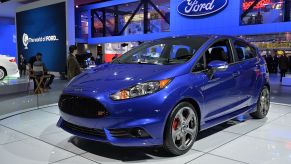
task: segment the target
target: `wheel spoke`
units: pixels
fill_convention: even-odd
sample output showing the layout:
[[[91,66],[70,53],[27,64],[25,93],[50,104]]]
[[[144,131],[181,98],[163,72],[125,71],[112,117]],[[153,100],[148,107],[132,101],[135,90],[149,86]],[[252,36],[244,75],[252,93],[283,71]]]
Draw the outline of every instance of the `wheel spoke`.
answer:
[[[189,126],[190,121],[193,119],[194,119],[195,115],[194,117],[194,114],[190,113],[188,116],[187,120],[186,118],[186,122]]]
[[[195,129],[191,129],[188,127],[189,128],[185,129],[186,134],[194,135],[193,134]]]
[[[182,132],[181,133],[181,128],[176,129],[178,130],[172,130],[172,137],[174,144],[176,140],[180,140],[182,138],[180,137]]]
[[[187,149],[186,140],[186,135],[183,135],[181,139],[183,139],[181,141],[182,145],[181,143],[181,147],[184,151],[184,149]]]
[[[180,112],[179,110],[178,117],[181,123],[182,122],[184,121],[184,117],[182,113],[184,111],[181,110]]]
[[[264,102],[261,101],[260,104],[260,110],[263,110],[265,105]]]

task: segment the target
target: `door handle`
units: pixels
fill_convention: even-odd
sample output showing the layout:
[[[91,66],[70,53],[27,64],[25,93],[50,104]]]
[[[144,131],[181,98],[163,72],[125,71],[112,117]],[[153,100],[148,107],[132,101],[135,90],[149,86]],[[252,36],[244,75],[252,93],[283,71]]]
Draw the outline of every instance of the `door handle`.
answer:
[[[240,72],[238,71],[239,72],[235,72],[231,75],[235,78],[237,77],[240,76]]]

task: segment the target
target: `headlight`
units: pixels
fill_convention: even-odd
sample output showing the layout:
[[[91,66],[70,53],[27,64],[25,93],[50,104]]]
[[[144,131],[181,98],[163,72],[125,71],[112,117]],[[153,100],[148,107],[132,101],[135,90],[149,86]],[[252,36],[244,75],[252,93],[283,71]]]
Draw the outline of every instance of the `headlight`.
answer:
[[[166,87],[171,81],[171,79],[164,79],[166,80],[156,81],[152,81],[144,83],[140,83],[130,88],[121,90],[116,93],[111,95],[111,99],[116,100],[123,100],[136,97],[147,95],[154,93]]]

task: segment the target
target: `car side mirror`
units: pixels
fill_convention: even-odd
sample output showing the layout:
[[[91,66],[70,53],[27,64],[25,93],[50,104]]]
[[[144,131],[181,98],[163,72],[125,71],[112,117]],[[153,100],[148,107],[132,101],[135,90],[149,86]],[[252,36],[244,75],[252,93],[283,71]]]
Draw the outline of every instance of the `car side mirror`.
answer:
[[[227,62],[218,60],[213,60],[215,61],[211,61],[208,65],[208,68],[216,72],[217,71],[225,71],[227,70],[229,65],[228,64]]]
[[[220,71],[225,71],[227,70],[229,66],[227,62],[223,61],[216,60],[212,61],[208,64],[208,70],[207,75],[209,79],[213,79],[215,72]]]

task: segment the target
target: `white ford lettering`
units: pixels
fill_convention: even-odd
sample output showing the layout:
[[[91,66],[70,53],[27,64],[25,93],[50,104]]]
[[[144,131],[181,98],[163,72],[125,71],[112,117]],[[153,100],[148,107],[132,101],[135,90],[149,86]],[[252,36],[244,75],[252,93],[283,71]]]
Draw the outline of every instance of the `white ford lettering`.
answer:
[[[192,11],[196,12],[201,11],[204,9],[204,10],[208,11],[212,10],[215,6],[213,4],[215,0],[210,1],[212,2],[206,3],[201,3],[199,4],[198,0],[193,0],[195,1],[189,0],[187,0],[188,4],[188,6],[186,6],[185,11],[186,13],[190,13]]]

